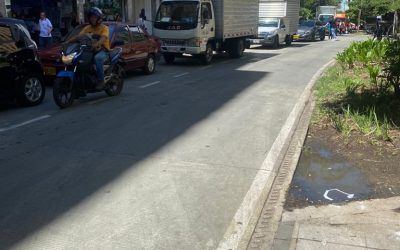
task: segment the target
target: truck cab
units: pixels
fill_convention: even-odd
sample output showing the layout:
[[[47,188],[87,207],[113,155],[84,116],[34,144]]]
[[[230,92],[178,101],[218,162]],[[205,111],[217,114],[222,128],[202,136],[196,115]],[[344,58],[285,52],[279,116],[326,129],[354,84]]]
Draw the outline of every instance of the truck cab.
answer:
[[[271,46],[274,48],[278,48],[280,44],[286,43],[286,45],[290,45],[292,41],[291,35],[286,25],[287,21],[283,18],[277,17],[265,17],[265,18],[259,18],[258,34],[257,38],[253,39],[248,39],[250,44],[254,45]]]
[[[256,35],[257,27],[258,0],[163,0],[158,10],[154,24],[154,34],[160,38],[162,42],[161,49],[164,58],[167,63],[172,63],[176,57],[186,54],[191,54],[194,58],[198,58],[203,64],[207,64],[211,63],[214,51],[222,52],[225,51],[233,58],[237,58],[242,56],[245,49],[246,38],[253,37]]]
[[[210,0],[194,0],[182,1],[164,0],[161,4],[157,13],[154,25],[154,31],[155,35],[161,38],[162,42],[161,48],[164,58],[167,63],[173,62],[176,56],[187,54],[198,55],[201,57],[208,57],[212,56],[213,49],[209,42],[215,38],[215,15],[213,5]],[[202,58],[207,61],[211,58]]]

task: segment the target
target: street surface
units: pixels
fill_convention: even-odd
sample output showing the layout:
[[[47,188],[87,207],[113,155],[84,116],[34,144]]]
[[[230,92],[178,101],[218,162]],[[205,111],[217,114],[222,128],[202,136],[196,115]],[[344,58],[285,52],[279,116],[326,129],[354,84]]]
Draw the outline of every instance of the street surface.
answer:
[[[309,43],[294,43],[292,47],[275,50],[257,48],[246,51],[242,59],[232,60],[226,55],[217,55],[213,65],[203,67],[196,60],[180,59],[173,65],[166,65],[161,61],[154,75],[146,76],[139,72],[128,74],[122,95],[111,99],[104,94],[89,95],[67,110],[61,110],[54,104],[50,88],[42,105],[31,108],[8,107],[0,109],[0,249],[39,249],[214,249],[219,246],[264,160],[299,96],[316,71],[356,38],[341,37],[339,42],[328,41]]]

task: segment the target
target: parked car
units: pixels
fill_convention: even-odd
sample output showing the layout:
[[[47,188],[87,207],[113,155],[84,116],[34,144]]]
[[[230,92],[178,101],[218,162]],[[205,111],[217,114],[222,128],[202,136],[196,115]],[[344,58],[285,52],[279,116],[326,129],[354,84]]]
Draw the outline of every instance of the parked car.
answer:
[[[45,86],[43,80],[43,70],[40,61],[38,60],[36,43],[32,40],[27,30],[22,24],[10,22],[0,22],[0,77],[1,81],[0,88],[0,100],[10,100],[17,99],[18,102],[25,105],[32,106],[41,103],[45,95]]]
[[[117,22],[105,22],[104,24],[109,27],[109,33],[111,49],[115,47],[122,47],[121,61],[125,71],[129,71],[137,69],[142,69],[147,74],[151,74],[155,72],[156,64],[160,57],[160,50],[161,42],[155,37],[150,35],[144,30],[138,26]],[[53,46],[39,51],[39,54],[43,65],[46,78],[53,79],[60,70],[65,68],[61,60],[62,43],[79,34],[86,25],[79,25],[68,34],[61,42],[53,44]]]
[[[288,46],[290,46],[292,41],[290,30],[286,26],[286,18],[270,17],[265,18],[260,18],[259,21],[258,34],[257,38],[253,39],[248,39],[250,44],[266,46],[269,45],[273,47],[274,49],[279,48],[280,44],[284,43]]]
[[[325,40],[325,27],[322,23],[321,21],[315,20],[304,20],[299,23],[299,25],[298,30],[296,35],[294,35],[294,40],[304,40],[308,41]]]

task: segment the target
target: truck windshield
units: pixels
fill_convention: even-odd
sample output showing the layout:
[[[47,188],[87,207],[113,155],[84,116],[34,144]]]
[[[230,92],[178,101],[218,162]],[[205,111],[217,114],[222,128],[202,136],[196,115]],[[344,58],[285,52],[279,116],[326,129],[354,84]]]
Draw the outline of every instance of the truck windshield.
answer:
[[[262,27],[278,27],[278,23],[279,23],[278,19],[273,18],[270,18],[266,19],[260,19],[259,22],[259,26]]]
[[[156,18],[155,23],[155,28],[174,30],[188,29],[192,29],[197,27],[198,20],[199,6],[199,2],[193,1],[168,1],[162,3],[159,8]]]
[[[330,21],[334,16],[332,15],[320,15],[319,17],[319,21],[323,22],[325,23]]]
[[[302,26],[305,27],[303,26],[308,27],[314,27],[315,26],[315,22],[313,21],[303,21],[301,22],[300,22],[299,26]]]

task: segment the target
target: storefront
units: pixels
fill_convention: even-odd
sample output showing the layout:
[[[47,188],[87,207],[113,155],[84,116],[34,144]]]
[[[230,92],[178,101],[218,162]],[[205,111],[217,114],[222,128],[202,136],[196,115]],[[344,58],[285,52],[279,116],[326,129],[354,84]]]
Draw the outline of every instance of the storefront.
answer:
[[[11,15],[12,17],[25,20],[28,25],[30,29],[36,29],[35,25],[38,21],[39,17],[41,11],[44,11],[49,19],[52,23],[55,31],[63,35],[70,30],[77,24],[77,5],[76,0],[11,0]]]

